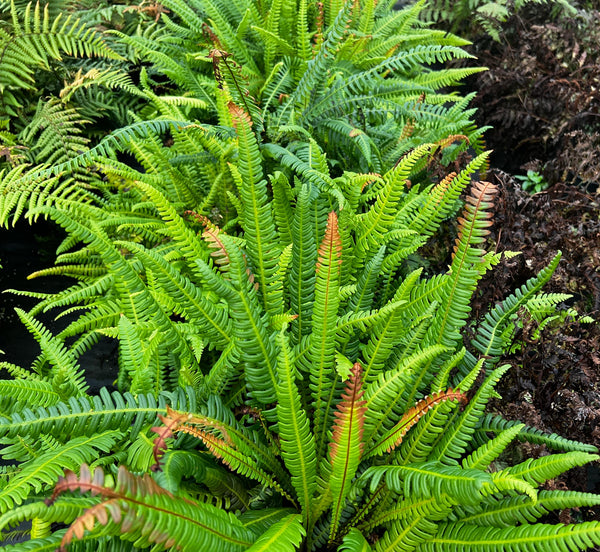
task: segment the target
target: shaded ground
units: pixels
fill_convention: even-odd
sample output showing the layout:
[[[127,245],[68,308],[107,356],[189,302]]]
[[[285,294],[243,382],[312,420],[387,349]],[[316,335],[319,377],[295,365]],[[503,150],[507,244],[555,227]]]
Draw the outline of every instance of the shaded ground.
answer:
[[[32,226],[21,220],[14,229],[0,229],[0,292],[5,292],[0,295],[0,349],[4,352],[0,356],[0,362],[7,362],[28,368],[40,352],[40,348],[20,320],[15,311],[16,306],[26,311],[37,304],[37,300],[3,291],[9,289],[27,290],[54,293],[62,290],[73,283],[72,279],[64,277],[45,277],[27,281],[27,276],[37,270],[45,269],[53,265],[57,247],[63,238],[62,233],[55,225],[40,220]],[[117,346],[113,339],[103,338],[92,349],[80,357],[80,365],[85,368],[86,379],[92,393],[105,386],[110,388],[117,375]],[[37,317],[56,335],[74,319],[65,317],[55,321],[56,313],[50,312]],[[6,377],[5,372],[0,372],[0,377]]]
[[[554,277],[543,291],[560,293],[569,292],[574,296],[565,306],[572,306],[580,313],[600,319],[600,196],[583,193],[578,187],[558,183],[544,193],[529,195],[507,174],[497,170],[489,173],[488,178],[500,187],[495,229],[498,249],[518,251],[523,254],[501,264],[479,287],[486,293],[479,298],[475,309],[485,313],[485,305],[496,302],[530,278],[546,265],[558,250],[564,253]],[[535,338],[536,325],[524,316],[523,330],[514,338],[519,350],[504,359],[514,367],[500,382],[497,389],[504,399],[491,405],[509,419],[518,419],[537,428],[600,447],[600,325],[596,323],[582,323],[571,318],[546,328]],[[565,484],[571,489],[600,492],[597,467],[570,471],[557,485]],[[535,455],[546,453],[541,448],[529,451]],[[600,511],[587,513],[600,520]]]
[[[491,68],[472,79],[471,86],[478,91],[479,125],[491,124],[495,127],[486,133],[487,146],[494,151],[492,166],[504,168],[491,171],[486,178],[500,187],[494,229],[498,250],[520,251],[521,255],[501,264],[479,288],[485,293],[478,298],[474,315],[484,313],[487,305],[499,301],[546,265],[559,249],[564,254],[552,281],[544,289],[548,292],[572,293],[573,297],[565,307],[572,306],[580,313],[600,319],[600,98],[600,11],[582,11],[569,21],[553,22],[547,9],[536,7],[534,12],[524,13],[510,21],[500,43],[483,38],[472,45],[480,64]],[[569,318],[564,323],[544,329],[538,339],[534,339],[536,325],[525,319],[523,329],[515,340],[519,349],[506,359],[513,367],[497,387],[504,400],[495,402],[492,407],[509,419],[518,419],[538,428],[600,447],[600,324],[583,324]],[[552,483],[556,488],[600,492],[600,473],[597,465],[570,472]],[[523,191],[519,183],[508,173],[524,175],[528,169],[538,171],[550,185],[547,191],[532,195]],[[600,520],[598,508],[579,512],[562,512],[559,519],[567,523],[570,517]],[[543,447],[529,447],[527,455],[547,454]]]
[[[471,84],[478,93],[474,103],[478,108],[478,125],[493,125],[486,133],[487,145],[494,150],[491,164],[514,174],[524,174],[528,168],[540,171],[550,183],[565,182],[575,183],[583,190],[596,192],[600,178],[600,157],[597,153],[600,148],[600,64],[597,59],[600,48],[600,10],[580,10],[575,16],[561,19],[552,18],[551,6],[539,4],[521,12],[507,23],[500,43],[484,37],[476,41],[472,48],[480,64],[490,69],[471,78]]]

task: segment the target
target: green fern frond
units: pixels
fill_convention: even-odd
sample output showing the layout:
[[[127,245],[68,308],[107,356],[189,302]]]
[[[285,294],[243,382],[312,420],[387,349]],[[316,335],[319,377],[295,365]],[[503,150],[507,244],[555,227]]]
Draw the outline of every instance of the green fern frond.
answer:
[[[593,453],[597,453],[598,449],[594,446],[565,438],[553,433],[546,433],[538,429],[526,425],[516,436],[519,440],[537,444],[545,444],[551,449],[563,451],[579,451]],[[520,425],[519,421],[508,421],[494,414],[487,414],[478,425],[478,432],[489,432],[498,434],[515,425]]]
[[[490,362],[496,362],[506,345],[505,329],[512,323],[512,318],[522,306],[526,304],[541,288],[551,277],[561,258],[560,251],[552,260],[547,267],[541,270],[538,275],[532,278],[487,314],[484,321],[480,324],[475,338],[472,342],[473,346],[483,355],[490,358]]]
[[[306,532],[301,522],[301,516],[297,514],[291,514],[272,524],[266,532],[261,535],[247,551],[250,552],[295,552]]]
[[[48,375],[52,382],[54,390],[58,393],[63,400],[73,396],[82,396],[88,388],[83,372],[77,363],[75,356],[60,340],[53,336],[42,324],[20,309],[16,309],[18,316],[39,343],[42,349],[44,357],[51,364],[52,368]]]
[[[476,157],[459,174],[451,173],[436,185],[426,197],[423,204],[409,205],[409,208],[401,210],[397,217],[398,223],[423,235],[429,236],[438,223],[450,214],[451,210],[455,208],[456,202],[462,192],[470,182],[470,177],[485,164],[489,154],[487,152]]]
[[[500,550],[511,550],[511,552],[570,552],[574,550],[583,550],[600,543],[600,524],[596,522],[585,522],[580,524],[572,525],[527,524],[508,528],[482,527],[474,525],[456,523],[452,524],[440,524],[438,533],[422,546],[423,552],[440,552],[459,548],[466,551],[489,552]]]
[[[3,514],[16,505],[22,504],[32,491],[40,492],[55,482],[57,477],[66,469],[73,469],[80,464],[93,460],[99,452],[108,452],[120,436],[118,432],[112,431],[106,431],[89,436],[79,437],[72,439],[67,443],[54,450],[50,450],[37,457],[33,462],[29,463],[4,487],[0,491],[0,510]]]
[[[224,279],[219,277],[204,263],[197,261],[198,266],[202,268],[204,277],[210,278],[214,291],[228,300],[234,335],[244,346],[244,362],[247,381],[256,399],[266,404],[274,401],[277,382],[276,366],[277,362],[276,352],[266,315],[261,308],[253,276],[247,267],[243,253],[238,245],[228,235],[212,230],[207,230],[204,234],[215,251],[215,255],[221,257],[222,270],[234,272],[235,288]]]
[[[19,96],[19,90],[31,90],[35,88],[34,72],[38,69],[51,70],[50,60],[62,61],[62,54],[77,57],[102,57],[115,60],[122,58],[108,46],[101,35],[88,27],[85,23],[61,12],[55,17],[51,15],[47,5],[43,10],[38,2],[33,8],[30,2],[22,13],[17,9],[15,2],[11,2],[12,33],[4,31],[0,34],[1,63],[0,76],[0,86],[3,90],[2,111],[16,116],[16,109],[22,106]]]
[[[383,183],[379,188],[376,201],[367,214],[362,217],[357,227],[359,251],[365,255],[379,243],[383,234],[391,228],[396,218],[398,205],[403,193],[406,182],[414,167],[422,158],[430,152],[432,145],[424,144],[416,149],[400,161],[397,166],[385,175]]]
[[[337,406],[329,450],[329,458],[331,466],[331,472],[329,483],[332,499],[332,509],[329,541],[333,541],[336,537],[344,504],[350,490],[350,486],[355,476],[360,463],[364,447],[363,436],[363,431],[366,408],[366,402],[363,398],[362,383],[362,366],[357,362],[352,368],[350,377],[346,383],[345,389]]]
[[[341,10],[333,15],[335,18],[332,22],[327,32],[327,35],[315,57],[308,62],[306,69],[293,94],[290,103],[296,106],[300,109],[306,110],[309,106],[312,97],[316,96],[321,88],[329,68],[335,57],[335,51],[340,45],[347,33],[348,28],[353,15],[354,2],[347,0],[343,4]]]
[[[509,369],[511,365],[503,365],[493,371],[479,388],[474,396],[457,419],[449,424],[436,447],[432,452],[431,459],[435,459],[445,463],[454,464],[463,455],[471,440],[477,425],[483,414],[488,401],[492,396],[495,386],[504,373]]]
[[[138,257],[143,258],[147,267],[151,267],[161,287],[157,292],[161,294],[168,290],[168,294],[174,299],[174,313],[188,320],[194,327],[198,334],[206,336],[212,347],[225,348],[231,341],[231,322],[227,316],[227,310],[208,300],[205,293],[191,280],[186,277],[162,256],[137,244],[129,242],[118,242],[122,247],[131,249]]]
[[[554,478],[560,474],[574,467],[583,465],[592,461],[598,460],[600,456],[578,451],[573,451],[560,454],[555,454],[542,457],[535,459],[530,458],[515,466],[507,468],[499,472],[496,472],[498,476],[505,475],[521,479],[534,486],[538,486],[548,480]]]
[[[525,424],[516,424],[503,431],[493,439],[482,445],[478,449],[474,451],[467,457],[463,459],[461,464],[463,468],[486,469],[504,450],[520,432],[525,426]]]
[[[190,434],[201,440],[213,456],[219,459],[228,467],[240,474],[255,480],[266,486],[270,487],[295,504],[294,499],[288,493],[274,478],[261,468],[253,458],[229,444],[226,440],[204,431],[188,426],[182,426],[179,430]]]
[[[173,495],[160,487],[148,476],[142,478],[131,474],[121,467],[114,488],[105,484],[104,475],[99,467],[91,472],[87,466],[82,465],[79,478],[73,472],[69,472],[57,483],[51,503],[63,492],[78,490],[100,495],[106,500],[89,509],[76,519],[64,535],[61,542],[62,548],[75,539],[83,537],[85,529],[92,530],[97,521],[100,525],[109,525],[110,533],[118,535],[126,519],[126,537],[142,546],[155,544],[176,545],[183,550],[195,550],[199,546],[215,548],[226,545],[229,550],[244,550],[253,542],[253,536],[234,516],[208,504],[187,500],[173,500]]]
[[[75,108],[69,108],[59,100],[51,97],[48,101],[39,100],[33,119],[23,130],[20,134],[20,138],[24,143],[33,145],[28,154],[38,163],[56,164],[64,162],[80,154],[88,149],[89,140],[83,133],[83,125],[90,122],[81,117]]]
[[[307,521],[311,515],[311,501],[316,489],[317,465],[314,436],[310,432],[309,419],[301,404],[300,397],[296,381],[297,376],[293,361],[285,335],[281,332],[278,336],[279,349],[278,368],[279,384],[277,388],[277,402],[278,426],[281,444],[281,452],[287,468],[290,472],[292,482],[302,510],[303,519]]]
[[[402,417],[404,413],[403,402],[401,401],[407,378],[407,372],[412,372],[420,370],[422,365],[446,351],[443,346],[432,346],[416,352],[400,361],[395,367],[380,374],[376,380],[366,386],[365,393],[365,399],[367,403],[367,411],[365,419],[365,442],[369,442],[379,436],[381,431],[388,429]]]
[[[0,396],[10,397],[12,401],[25,403],[32,406],[37,406],[46,407],[57,404],[61,400],[61,396],[54,387],[52,383],[47,381],[41,381],[29,378],[28,379],[21,378],[13,380],[0,380]]]
[[[142,427],[156,420],[157,414],[165,412],[168,400],[175,408],[194,409],[195,397],[182,391],[174,394],[168,393],[161,393],[157,400],[153,395],[139,395],[135,397],[129,393],[121,394],[115,391],[110,394],[104,387],[97,396],[89,397],[70,398],[68,402],[62,402],[46,408],[38,408],[34,411],[27,408],[20,412],[15,412],[9,418],[0,418],[0,435],[12,438],[16,436],[29,436],[36,439],[42,434],[49,434],[58,437],[66,435],[73,437],[92,436],[97,432],[116,430],[123,432],[129,432],[130,438],[134,440]]]
[[[293,242],[292,251],[292,258],[287,287],[291,311],[298,316],[291,324],[292,334],[297,344],[303,336],[308,335],[310,331],[315,289],[315,273],[314,268],[317,261],[317,237],[314,231],[314,227],[317,222],[314,208],[317,192],[314,187],[304,184],[299,192],[291,226],[291,234]]]
[[[253,272],[256,276],[262,301],[268,314],[282,313],[283,299],[283,288],[275,273],[279,249],[276,237],[275,226],[267,192],[267,182],[264,177],[258,143],[250,124],[246,113],[236,108],[232,116],[238,134],[239,156],[237,168],[230,167],[235,176],[239,168],[239,176],[236,180],[242,201],[243,209],[242,217],[244,222],[243,226],[248,246],[247,249]]]
[[[538,519],[552,511],[570,508],[589,507],[597,506],[600,501],[598,495],[573,491],[553,491],[541,490],[537,496],[537,500],[534,504],[529,498],[522,495],[485,503],[474,513],[459,516],[461,522],[466,524],[486,526],[509,527],[518,524],[536,523]]]
[[[360,531],[353,527],[343,538],[343,542],[338,549],[341,552],[371,552],[372,549],[367,541]]]

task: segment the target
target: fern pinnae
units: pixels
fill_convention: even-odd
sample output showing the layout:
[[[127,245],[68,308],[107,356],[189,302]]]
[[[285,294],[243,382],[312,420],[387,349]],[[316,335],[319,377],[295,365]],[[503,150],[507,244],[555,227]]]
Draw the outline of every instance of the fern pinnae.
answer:
[[[118,430],[123,433],[128,432],[132,441],[136,437],[142,426],[154,420],[159,412],[165,412],[166,396],[163,392],[157,399],[151,395],[139,395],[135,398],[129,393],[121,394],[115,391],[111,394],[104,387],[98,396],[90,397],[71,398],[67,401],[46,408],[38,407],[33,411],[27,408],[6,418],[0,418],[0,434],[12,438],[17,435],[38,437],[42,434],[56,435],[67,434],[73,437],[91,435],[97,432],[111,429]],[[179,407],[186,408],[189,401],[173,401],[169,394],[169,399]]]
[[[384,183],[381,187],[374,205],[361,219],[357,228],[357,247],[364,257],[370,249],[379,244],[382,235],[392,227],[396,216],[397,208],[403,192],[406,181],[415,164],[426,155],[432,148],[432,144],[424,144],[409,154],[394,168],[384,175]]]
[[[402,35],[414,25],[418,21],[419,15],[427,2],[424,0],[419,0],[412,5],[407,6],[400,10],[387,14],[387,16],[378,18],[374,26],[374,31],[377,35],[385,38],[395,34]],[[385,2],[376,3],[376,9],[385,10]]]
[[[282,519],[272,524],[267,531],[261,535],[246,552],[293,552],[297,549],[306,533],[305,529],[301,522],[301,517],[297,514],[290,514]]]
[[[348,302],[347,309],[347,313],[357,313],[362,310],[367,310],[371,309],[375,295],[379,275],[385,252],[385,246],[381,246],[377,253],[367,262],[364,269],[359,275],[356,286],[356,290],[351,296]],[[358,355],[358,351],[359,343],[344,345],[342,352],[348,347],[350,356],[354,357]]]
[[[26,379],[21,376],[17,379],[11,380],[0,380],[0,396],[9,397],[14,401],[24,402],[30,406],[41,406],[45,407],[57,404],[61,399],[60,395],[55,389],[51,382],[41,380],[37,380],[30,377]],[[0,363],[0,368],[5,368],[7,363]]]
[[[189,265],[192,270],[196,268],[196,263],[197,259],[208,260],[207,247],[186,224],[175,208],[171,201],[157,188],[147,183],[140,180],[135,180],[134,185],[151,198],[167,227],[173,240],[179,244],[181,250],[188,260]]]
[[[365,398],[367,406],[367,411],[365,419],[365,443],[370,443],[371,439],[376,438],[382,429],[389,427],[390,423],[398,419],[394,414],[398,404],[402,404],[401,400],[406,380],[406,372],[419,370],[421,365],[427,362],[433,357],[441,354],[447,350],[441,346],[430,346],[407,357],[393,368],[382,373],[373,381],[366,385]]]
[[[476,429],[477,422],[483,414],[485,407],[493,392],[495,386],[504,373],[510,368],[510,365],[502,365],[491,373],[472,399],[470,399],[468,404],[458,419],[450,427],[446,429],[440,441],[432,452],[430,458],[442,461],[442,462],[454,464],[465,451],[466,446]],[[479,367],[477,367],[475,372],[479,372]]]
[[[253,458],[229,444],[225,440],[203,430],[191,426],[183,425],[179,430],[194,436],[201,440],[210,452],[217,458],[233,470],[272,488],[285,497],[293,504],[297,507],[295,499],[271,476],[262,469]]]
[[[432,392],[447,386],[450,379],[451,374],[454,370],[463,360],[467,353],[466,348],[462,347],[448,358],[440,368],[438,373],[432,382],[431,387]],[[465,377],[458,386],[465,394],[470,389],[479,373],[484,363],[484,359],[480,359],[476,366]]]
[[[520,432],[525,426],[525,424],[516,424],[507,428],[494,438],[474,451],[468,456],[462,460],[462,467],[467,468],[486,469],[503,451],[513,439],[517,437]]]
[[[541,484],[576,466],[580,466],[600,458],[597,454],[592,454],[579,451],[572,451],[559,454],[554,454],[534,459],[530,458],[523,462],[515,466],[509,467],[496,473],[499,475],[503,474],[523,480],[529,484],[537,487]]]
[[[169,328],[165,334],[164,345],[183,355],[181,360],[185,363],[187,361],[194,363],[193,355],[189,349],[188,345],[175,328],[174,323],[168,318],[158,302],[154,298],[142,281],[140,276],[117,249],[115,245],[97,223],[91,221],[88,228],[74,217],[65,212],[54,209],[43,210],[65,228],[91,245],[101,256],[106,265],[115,276],[115,287],[119,290],[122,299],[121,304],[122,311],[131,321],[136,323],[147,318],[151,314]]]
[[[63,400],[71,396],[80,396],[84,395],[88,388],[82,370],[78,365],[74,355],[62,342],[55,337],[38,321],[25,312],[20,309],[15,309],[18,316],[39,343],[42,348],[43,353],[53,367],[50,375],[53,377],[53,385]]]
[[[0,516],[0,530],[4,536],[6,527],[14,526],[24,521],[35,518],[48,522],[58,522],[71,523],[84,509],[93,505],[96,501],[95,499],[76,497],[63,497],[56,502],[53,508],[49,509],[47,505],[43,502],[31,502],[15,508],[6,512]]]
[[[157,119],[150,121],[140,121],[119,129],[102,139],[97,145],[83,153],[67,161],[51,166],[53,167],[42,166],[24,177],[21,181],[29,182],[35,178],[48,178],[80,168],[85,167],[96,161],[106,160],[109,165],[118,164],[112,157],[115,152],[122,151],[127,148],[131,140],[154,134],[161,134],[173,128],[184,128],[194,124],[187,121],[178,121],[162,119]],[[125,169],[131,172],[129,167],[122,165]]]
[[[275,399],[277,382],[276,366],[277,358],[275,347],[273,343],[271,330],[268,326],[268,319],[261,307],[254,284],[253,275],[247,268],[243,252],[235,241],[224,233],[217,233],[208,229],[205,233],[212,241],[217,254],[221,256],[223,269],[235,273],[232,279],[233,285],[218,276],[204,263],[197,264],[203,271],[203,276],[216,292],[228,299],[234,337],[245,345],[244,355],[245,375],[254,397],[264,404],[268,404]]]
[[[375,455],[379,455],[394,450],[401,442],[406,434],[420,419],[437,406],[447,401],[458,402],[463,402],[466,400],[465,395],[458,391],[449,389],[446,391],[441,391],[424,398],[412,407],[408,409],[400,421],[392,428],[371,444],[365,454],[365,458]]]
[[[369,383],[376,379],[381,373],[395,345],[397,345],[398,325],[402,317],[402,309],[403,303],[399,303],[398,308],[389,311],[383,320],[376,326],[371,334],[369,341],[363,349],[362,354],[364,361],[364,380]]]
[[[362,530],[368,531],[382,525],[387,525],[393,521],[410,518],[416,515],[429,515],[436,510],[437,503],[445,507],[454,506],[455,502],[449,496],[441,494],[441,496],[406,498],[402,500],[398,500],[391,508],[381,512],[376,515],[366,523],[360,526]]]
[[[329,540],[331,542],[335,540],[339,525],[343,506],[350,490],[350,486],[356,474],[361,458],[364,446],[362,438],[366,403],[363,399],[362,382],[362,368],[359,363],[355,363],[337,408],[331,441],[329,447],[329,454],[331,466],[331,472],[329,483],[333,501]]]
[[[303,182],[309,182],[319,190],[328,194],[331,198],[336,200],[340,208],[343,208],[345,201],[344,195],[327,172],[327,174],[314,167],[308,162],[300,158],[299,156],[276,144],[271,143],[263,145],[262,149],[285,166],[290,168],[303,178]]]
[[[517,523],[521,524],[534,523],[541,517],[552,511],[560,509],[597,506],[600,502],[598,495],[574,491],[555,491],[541,490],[537,496],[537,500],[534,504],[529,498],[522,495],[504,498],[490,503],[485,503],[476,512],[460,515],[459,518],[462,523],[485,526],[508,527]]]
[[[428,515],[423,513],[415,515],[407,520],[402,519],[393,521],[389,528],[375,546],[374,552],[393,552],[397,550],[407,551],[413,551],[423,542],[436,533],[437,528],[437,524],[429,520]],[[437,517],[443,517],[444,510],[449,510],[438,503],[431,509],[439,511]]]
[[[339,548],[340,552],[371,552],[372,550],[369,544],[361,532],[357,528],[353,528],[344,536],[343,541]]]
[[[144,259],[147,265],[154,267],[160,282],[164,286],[164,290],[169,290],[169,294],[174,297],[178,306],[175,313],[182,315],[199,328],[201,333],[210,336],[211,343],[220,348],[226,347],[231,341],[231,322],[228,318],[225,310],[210,302],[202,291],[191,281],[187,279],[177,270],[160,256],[138,244],[130,242],[117,242],[116,243],[135,252],[139,256]]]
[[[312,58],[312,49],[310,43],[310,30],[308,18],[308,0],[299,0],[295,20],[296,21],[295,38],[295,49],[298,53],[300,59],[303,63],[302,70],[306,69],[306,63]]]
[[[549,264],[535,276],[531,278],[517,290],[487,314],[483,322],[479,325],[475,338],[472,342],[473,346],[483,355],[490,358],[491,362],[497,361],[503,350],[502,333],[511,322],[513,315],[535,295],[551,277],[559,263],[562,253],[558,252]]]
[[[354,8],[356,3],[355,0],[345,0],[342,9],[335,15],[335,19],[327,30],[327,35],[319,50],[314,57],[308,63],[306,69],[290,99],[292,103],[305,112],[309,109],[311,98],[317,95],[322,83],[326,76],[328,69],[335,59],[336,54],[335,50],[343,41],[348,31],[353,15]],[[306,0],[302,0],[303,4],[307,4]]]
[[[283,331],[278,334],[277,338],[279,345],[278,369],[279,383],[277,390],[277,401],[278,423],[282,456],[289,471],[301,509],[303,519],[306,524],[309,520],[311,515],[311,502],[316,489],[317,463],[314,435],[310,432],[309,419],[302,406],[296,380],[294,363],[286,336]]]
[[[283,473],[278,462],[263,443],[259,441],[253,433],[237,422],[226,406],[216,397],[210,397],[214,400],[215,410],[208,409],[208,414],[196,415],[175,411],[167,406],[167,416],[158,415],[163,425],[151,428],[158,436],[154,442],[155,456],[159,457],[163,448],[165,447],[164,440],[170,437],[177,432],[185,432],[203,439],[206,435],[216,436],[222,442],[224,447],[234,450],[244,451],[251,461],[257,466],[267,467],[270,471],[279,475]],[[220,437],[214,433],[219,432]],[[281,477],[282,483],[285,477]],[[230,418],[225,420],[219,418]]]
[[[45,452],[29,464],[14,477],[8,485],[0,489],[0,512],[4,513],[16,505],[20,505],[29,495],[33,490],[40,491],[44,485],[48,485],[54,482],[56,477],[66,468],[74,468],[84,462],[92,460],[99,452],[107,452],[111,449],[119,435],[117,431],[107,431],[88,437],[77,437],[56,449]]]
[[[554,525],[538,523],[506,528],[488,527],[483,528],[477,525],[454,523],[440,524],[438,532],[427,542],[422,547],[423,552],[440,552],[450,549],[460,549],[469,552],[491,552],[501,547],[506,550],[517,552],[567,552],[586,549],[592,545],[600,543],[600,522],[584,522],[579,524],[565,525]]]
[[[273,314],[282,312],[283,302],[283,284],[275,277],[278,248],[274,219],[267,194],[267,182],[264,178],[257,141],[246,115],[235,110],[232,116],[237,129],[239,148],[239,158],[237,166],[230,166],[239,189],[243,207],[243,225],[247,242],[247,253],[250,259],[253,271],[257,278],[263,304],[267,312]],[[239,167],[239,177],[235,177]]]
[[[147,476],[142,477],[131,475],[123,466],[119,470],[115,487],[105,484],[102,470],[97,468],[92,471],[84,464],[78,477],[71,471],[58,481],[53,497],[47,502],[51,504],[61,492],[78,490],[98,494],[108,500],[89,509],[76,519],[64,535],[60,545],[64,548],[75,538],[82,539],[85,529],[93,529],[96,521],[103,525],[114,523],[112,534],[119,533],[122,527],[136,536],[132,539],[146,547],[155,544],[169,547],[175,545],[188,552],[199,546],[214,548],[224,546],[236,551],[246,549],[254,540],[252,536],[235,517],[211,505],[190,500],[174,501],[172,494],[158,486],[154,480]],[[160,519],[169,518],[167,533],[156,528],[161,526]]]
[[[312,318],[312,332],[310,336],[310,344],[307,356],[310,362],[309,369],[310,386],[314,407],[314,427],[317,438],[317,457],[322,457],[326,441],[329,409],[335,388],[334,381],[334,356],[336,324],[339,306],[339,279],[341,259],[341,246],[337,223],[337,215],[333,211],[329,214],[326,232],[319,248],[316,272],[314,308]]]

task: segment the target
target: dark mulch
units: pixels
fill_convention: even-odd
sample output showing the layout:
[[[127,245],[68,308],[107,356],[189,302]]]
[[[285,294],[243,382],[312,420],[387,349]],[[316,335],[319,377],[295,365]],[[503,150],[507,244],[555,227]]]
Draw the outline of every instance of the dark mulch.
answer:
[[[495,217],[495,234],[498,250],[520,251],[521,255],[502,262],[479,286],[484,294],[477,298],[475,311],[485,312],[485,305],[497,302],[548,264],[557,251],[563,251],[561,263],[544,291],[573,294],[565,306],[597,319],[600,315],[600,197],[583,192],[575,186],[557,184],[547,191],[532,196],[522,190],[517,182],[506,173],[497,170],[489,172],[488,179],[500,186]],[[600,447],[600,324],[584,323],[569,317],[562,324],[550,325],[536,338],[537,325],[523,316],[523,330],[514,337],[518,350],[503,359],[514,367],[501,381],[497,389],[504,399],[491,405],[507,418],[520,420],[538,428]],[[571,489],[600,491],[596,468],[571,471],[560,483],[566,483]],[[529,450],[535,454],[544,454],[543,450]],[[600,511],[594,516],[600,520]]]
[[[500,187],[495,214],[494,236],[499,250],[520,251],[521,255],[501,263],[480,285],[482,295],[477,298],[474,313],[477,317],[543,268],[559,250],[563,253],[561,263],[545,291],[573,294],[564,308],[571,307],[596,319],[600,318],[600,155],[600,64],[596,61],[600,47],[600,13],[596,11],[581,12],[573,20],[553,21],[543,7],[524,13],[510,21],[500,43],[483,38],[475,42],[473,50],[489,71],[474,78],[471,85],[478,92],[479,124],[491,124],[495,127],[486,133],[487,146],[495,151],[491,164],[513,174],[525,174],[529,168],[541,172],[551,185],[547,191],[533,195],[526,193],[509,173],[493,169],[486,178]],[[600,447],[600,327],[598,323],[587,324],[568,318],[563,324],[550,325],[535,339],[536,325],[524,317],[523,330],[514,338],[518,349],[504,360],[513,366],[497,387],[503,399],[494,401],[491,407],[510,419],[517,419],[543,430]],[[600,472],[596,464],[573,470],[549,484],[555,488],[600,492]],[[600,520],[600,507],[579,512],[562,512],[551,520],[567,522],[572,519]],[[515,453],[536,456],[547,453],[544,447],[528,446]]]

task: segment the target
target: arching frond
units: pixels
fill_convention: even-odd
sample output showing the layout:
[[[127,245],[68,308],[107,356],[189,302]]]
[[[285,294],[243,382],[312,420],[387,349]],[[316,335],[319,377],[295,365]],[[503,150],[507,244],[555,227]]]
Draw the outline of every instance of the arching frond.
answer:
[[[0,512],[4,513],[16,505],[20,505],[34,490],[38,492],[54,483],[59,475],[63,473],[64,469],[74,469],[83,463],[92,461],[100,451],[106,453],[110,450],[119,434],[114,431],[98,432],[90,437],[78,437],[73,439],[53,450],[48,451],[40,455],[23,469],[5,486],[0,491]]]
[[[141,478],[127,472],[124,468],[120,468],[115,487],[105,485],[104,474],[100,468],[90,471],[87,466],[82,466],[79,477],[69,471],[57,484],[50,505],[62,492],[78,490],[98,494],[106,500],[89,509],[76,519],[64,535],[61,542],[62,548],[75,539],[83,537],[84,531],[92,529],[96,523],[103,525],[110,524],[112,534],[118,534],[123,523],[128,519],[127,533],[130,539],[146,545],[155,544],[177,545],[185,550],[191,550],[200,545],[213,547],[226,546],[231,550],[245,550],[254,540],[253,536],[235,517],[207,504],[193,501],[173,501],[171,493],[159,487],[149,476]]]
[[[588,522],[575,525],[526,524],[521,526],[506,528],[482,527],[466,524],[442,524],[437,534],[421,548],[426,552],[440,552],[458,547],[466,551],[491,552],[499,547],[517,552],[568,552],[574,549],[584,549],[600,542],[600,527],[598,522]]]

